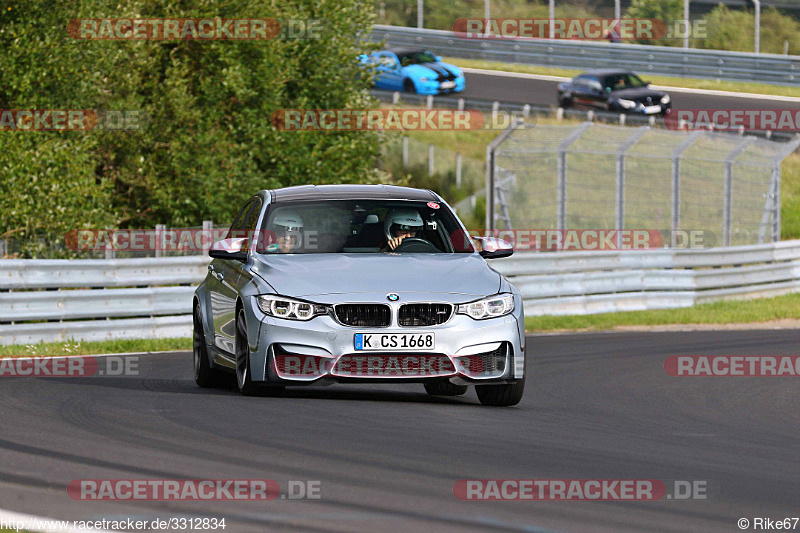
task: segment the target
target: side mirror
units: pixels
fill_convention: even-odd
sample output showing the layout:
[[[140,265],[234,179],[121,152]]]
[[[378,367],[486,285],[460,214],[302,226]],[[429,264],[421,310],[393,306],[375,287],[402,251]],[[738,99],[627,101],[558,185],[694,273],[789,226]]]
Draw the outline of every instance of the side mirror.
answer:
[[[249,240],[245,238],[229,238],[215,242],[209,250],[209,256],[218,259],[227,259],[241,261],[247,261],[247,251]]]
[[[493,259],[507,257],[513,254],[513,246],[505,240],[493,237],[474,237],[480,247],[479,254],[486,259]]]
[[[435,55],[435,59],[437,62],[441,62],[442,61],[442,57],[437,55],[436,57]]]

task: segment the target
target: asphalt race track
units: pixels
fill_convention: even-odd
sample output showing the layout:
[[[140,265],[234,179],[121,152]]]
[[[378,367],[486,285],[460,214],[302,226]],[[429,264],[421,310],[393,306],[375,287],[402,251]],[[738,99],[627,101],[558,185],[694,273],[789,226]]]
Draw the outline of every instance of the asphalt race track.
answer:
[[[496,75],[482,74],[466,71],[466,88],[461,94],[445,96],[439,98],[457,98],[495,100],[503,102],[557,107],[557,86],[559,82],[546,80],[518,77],[511,75]],[[787,101],[749,97],[712,95],[670,90],[665,90],[672,96],[673,109],[800,109],[800,103],[796,101]]]
[[[343,385],[290,391],[285,398],[246,398],[231,390],[201,390],[194,385],[189,352],[140,356],[138,377],[0,378],[2,434],[0,438],[0,500],[6,510],[65,519],[143,519],[202,516],[226,518],[226,532],[277,530],[330,531],[736,531],[739,517],[795,518],[800,512],[800,390],[798,378],[670,377],[662,366],[668,355],[800,355],[800,331],[753,331],[586,334],[531,336],[528,341],[528,384],[523,402],[515,408],[480,407],[473,391],[460,398],[427,397],[420,386]],[[274,479],[285,492],[289,480],[321,481],[321,499],[223,502],[98,502],[71,500],[65,489],[70,480],[83,479]],[[659,479],[670,489],[674,480],[706,482],[707,499],[643,501],[541,501],[477,502],[457,500],[452,491],[457,479]]]

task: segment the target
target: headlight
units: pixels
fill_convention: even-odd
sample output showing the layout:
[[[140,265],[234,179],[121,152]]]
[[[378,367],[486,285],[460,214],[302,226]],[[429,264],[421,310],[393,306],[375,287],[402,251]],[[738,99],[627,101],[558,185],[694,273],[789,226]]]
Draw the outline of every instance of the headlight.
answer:
[[[457,314],[465,314],[476,320],[499,317],[513,312],[514,308],[514,300],[512,294],[500,294],[472,302],[458,305],[457,310]]]
[[[671,100],[670,96],[667,94],[666,94],[660,99],[661,104],[669,104]]]
[[[625,99],[618,99],[618,102],[620,106],[626,109],[630,109],[635,108],[637,104],[634,101]]]
[[[423,82],[428,82],[429,80],[428,78],[424,77],[420,78],[420,81]]]
[[[313,303],[300,301],[283,297],[270,295],[270,296],[257,296],[258,305],[261,311],[270,316],[294,320],[308,321],[316,316],[327,314],[330,309],[326,306]]]

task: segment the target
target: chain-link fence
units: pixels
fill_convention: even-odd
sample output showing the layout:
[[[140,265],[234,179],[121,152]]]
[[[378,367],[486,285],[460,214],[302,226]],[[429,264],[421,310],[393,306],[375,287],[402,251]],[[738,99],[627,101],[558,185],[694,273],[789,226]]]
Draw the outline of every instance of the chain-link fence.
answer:
[[[493,199],[487,211],[487,227],[493,229],[648,229],[670,235],[665,244],[675,246],[677,237],[688,232],[702,232],[704,246],[739,245],[776,241],[780,239],[780,163],[800,145],[797,138],[785,144],[754,137],[708,132],[680,132],[654,129],[647,126],[632,128],[584,122],[578,125],[538,125],[514,129],[495,149],[493,170],[487,176]]]

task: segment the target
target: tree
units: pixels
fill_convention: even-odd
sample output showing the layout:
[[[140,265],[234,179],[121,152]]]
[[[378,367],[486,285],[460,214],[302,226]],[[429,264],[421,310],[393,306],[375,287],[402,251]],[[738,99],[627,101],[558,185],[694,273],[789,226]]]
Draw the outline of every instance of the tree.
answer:
[[[275,110],[287,108],[359,108],[373,105],[363,89],[368,85],[355,58],[367,48],[361,39],[371,26],[371,4],[362,0],[301,0],[267,3],[256,0],[233,0],[222,3],[212,0],[122,0],[113,6],[102,0],[85,0],[73,6],[52,3],[47,0],[2,3],[0,108],[9,109],[80,109],[131,110],[139,113],[138,129],[126,131],[60,132],[0,132],[6,148],[0,157],[0,210],[17,214],[0,218],[0,235],[10,231],[55,232],[90,226],[151,227],[155,224],[198,225],[204,218],[229,223],[242,201],[258,189],[309,183],[376,181],[374,166],[379,146],[377,134],[368,132],[285,132],[276,130],[268,120]],[[266,18],[322,21],[318,38],[284,38],[250,41],[210,40],[138,41],[73,40],[66,32],[71,18],[166,18]],[[63,214],[46,223],[23,205],[31,201]],[[29,196],[32,182],[53,193],[49,196]]]
[[[633,0],[625,13],[625,18],[655,19],[663,21],[666,27],[671,27],[673,21],[683,19],[683,0]],[[642,39],[634,41],[640,44],[661,45],[670,45],[674,46],[683,44],[674,38],[663,37],[655,40],[647,39]]]

